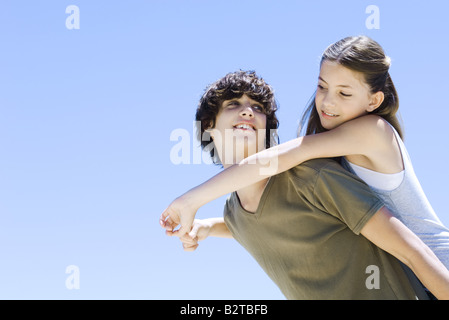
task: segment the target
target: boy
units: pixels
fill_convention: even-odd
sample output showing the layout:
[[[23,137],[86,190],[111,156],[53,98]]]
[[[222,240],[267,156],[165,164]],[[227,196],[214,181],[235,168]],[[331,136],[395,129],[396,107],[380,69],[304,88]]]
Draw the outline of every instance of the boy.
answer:
[[[424,290],[413,276],[409,279],[397,258],[410,267],[429,290],[439,298],[449,298],[449,272],[426,246],[409,230],[394,218],[363,182],[343,169],[336,161],[329,159],[317,159],[309,161],[271,178],[266,179],[231,194],[225,205],[224,218],[196,220],[189,235],[185,230],[173,231],[178,224],[185,225],[194,215],[201,204],[201,195],[194,189],[174,201],[161,216],[161,223],[169,235],[178,234],[186,250],[196,250],[197,242],[209,236],[233,237],[248,250],[288,299],[427,299]],[[208,131],[213,141],[213,156],[224,168],[238,163],[247,157],[268,147],[278,123],[275,115],[276,105],[271,87],[254,73],[240,71],[228,75],[211,85],[201,99],[195,119],[201,122],[201,135]],[[366,285],[368,268],[378,268],[379,282],[375,288]]]

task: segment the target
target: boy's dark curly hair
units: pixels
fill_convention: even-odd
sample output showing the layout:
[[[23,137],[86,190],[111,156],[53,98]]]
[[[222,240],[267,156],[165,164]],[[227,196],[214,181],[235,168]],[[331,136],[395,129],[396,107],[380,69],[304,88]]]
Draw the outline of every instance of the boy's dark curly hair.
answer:
[[[253,71],[237,71],[226,75],[206,88],[205,92],[201,98],[196,113],[196,119],[198,133],[197,137],[200,139],[203,150],[207,146],[212,147],[209,151],[214,163],[219,164],[220,162],[217,155],[214,155],[213,143],[209,141],[202,141],[203,134],[206,130],[214,127],[215,123],[216,117],[222,105],[223,101],[239,98],[245,94],[252,99],[262,104],[266,115],[266,149],[278,141],[277,131],[279,124],[276,114],[278,107],[274,97],[274,89]]]

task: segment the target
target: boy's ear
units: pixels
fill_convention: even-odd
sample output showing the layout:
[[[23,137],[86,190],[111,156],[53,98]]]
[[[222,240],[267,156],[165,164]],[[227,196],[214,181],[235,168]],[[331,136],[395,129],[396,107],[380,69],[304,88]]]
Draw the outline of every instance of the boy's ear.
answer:
[[[371,98],[370,103],[366,111],[369,112],[371,112],[375,110],[381,105],[384,100],[384,93],[381,91],[379,91],[371,95]]]
[[[214,126],[212,122],[208,122],[206,126],[205,125],[206,129],[205,128],[204,132],[208,132],[211,138],[213,139],[213,132]]]
[[[207,128],[209,129],[205,129],[204,132],[207,133],[205,132],[209,133],[209,135],[213,141],[214,136],[213,138],[213,128]]]

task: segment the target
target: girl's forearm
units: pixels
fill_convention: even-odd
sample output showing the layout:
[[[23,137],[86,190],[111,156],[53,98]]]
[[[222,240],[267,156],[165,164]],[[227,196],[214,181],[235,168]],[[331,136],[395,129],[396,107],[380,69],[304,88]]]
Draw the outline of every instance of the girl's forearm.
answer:
[[[421,281],[426,288],[440,300],[449,300],[449,272],[446,268],[435,255],[427,246],[423,246],[416,251],[416,255],[412,256],[405,262]]]
[[[197,209],[209,202],[214,200],[220,197],[248,186],[267,178],[285,171],[311,158],[307,152],[308,145],[302,142],[304,137],[300,137],[277,146],[270,148],[246,158],[238,164],[232,165],[200,185],[190,190],[182,196],[184,200],[188,202],[193,209]]]
[[[361,234],[380,248],[394,256],[408,266],[414,273],[427,289],[431,291],[438,299],[449,299],[449,272],[446,268],[430,249],[425,245],[419,237],[404,225],[397,218],[393,217],[387,208],[383,207],[375,214],[370,219],[361,230]]]

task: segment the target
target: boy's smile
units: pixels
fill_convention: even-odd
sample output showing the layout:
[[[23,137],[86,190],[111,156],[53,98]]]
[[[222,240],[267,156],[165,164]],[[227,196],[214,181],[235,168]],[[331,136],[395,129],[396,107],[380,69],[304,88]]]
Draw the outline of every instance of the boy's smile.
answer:
[[[253,124],[248,122],[242,122],[235,125],[234,126],[234,130],[249,130],[254,131],[256,130]]]

